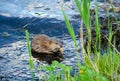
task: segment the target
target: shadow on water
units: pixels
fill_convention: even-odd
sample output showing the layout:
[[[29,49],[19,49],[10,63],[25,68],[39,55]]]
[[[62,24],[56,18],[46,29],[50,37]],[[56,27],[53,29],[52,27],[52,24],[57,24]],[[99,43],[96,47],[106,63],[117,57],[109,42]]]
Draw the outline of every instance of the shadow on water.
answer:
[[[53,63],[51,62],[57,60],[59,62],[63,61],[64,58],[62,54],[56,53],[51,55],[49,54],[41,54],[33,52],[32,51],[32,56],[38,60],[40,61],[44,61],[48,63],[49,64]]]

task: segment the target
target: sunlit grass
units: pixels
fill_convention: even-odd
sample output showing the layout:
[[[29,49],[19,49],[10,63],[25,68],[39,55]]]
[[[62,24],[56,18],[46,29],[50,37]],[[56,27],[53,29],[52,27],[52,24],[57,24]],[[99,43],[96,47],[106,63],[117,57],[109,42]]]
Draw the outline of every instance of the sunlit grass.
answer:
[[[78,10],[83,22],[85,25],[87,31],[88,39],[88,43],[87,44],[89,45],[86,46],[87,48],[88,55],[92,54],[91,53],[91,46],[90,48],[91,44],[91,32],[90,19],[90,0],[75,0],[76,5],[78,9]]]
[[[76,49],[76,53],[78,50],[78,46],[77,45],[76,38],[73,27],[71,25],[62,7],[62,10],[65,22],[69,33],[73,41],[74,41],[74,45]]]

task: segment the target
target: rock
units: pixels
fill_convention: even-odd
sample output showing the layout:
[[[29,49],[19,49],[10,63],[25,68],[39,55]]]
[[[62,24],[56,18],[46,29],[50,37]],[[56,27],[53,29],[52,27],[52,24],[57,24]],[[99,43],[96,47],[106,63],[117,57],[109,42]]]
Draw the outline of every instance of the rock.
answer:
[[[11,35],[7,32],[3,32],[2,36],[5,37],[9,37]]]
[[[60,61],[61,59],[62,57],[63,59],[62,55],[63,51],[62,48],[62,43],[56,39],[55,38],[51,38],[46,35],[42,34],[35,36],[31,42],[31,48],[33,57],[37,58],[39,60],[47,61],[48,63],[52,63],[53,60],[57,60]]]
[[[104,12],[102,11],[106,12],[106,11],[119,13],[120,11],[120,5],[119,7],[120,3],[120,2],[113,1],[111,2],[101,2],[103,3],[98,2],[98,10]],[[91,5],[90,11],[95,12],[95,6],[96,8],[95,1],[93,1],[92,0]]]
[[[102,5],[98,6],[106,11],[108,10],[112,12],[120,12],[120,5],[119,7],[120,3],[112,2],[112,4],[110,3],[103,3]]]

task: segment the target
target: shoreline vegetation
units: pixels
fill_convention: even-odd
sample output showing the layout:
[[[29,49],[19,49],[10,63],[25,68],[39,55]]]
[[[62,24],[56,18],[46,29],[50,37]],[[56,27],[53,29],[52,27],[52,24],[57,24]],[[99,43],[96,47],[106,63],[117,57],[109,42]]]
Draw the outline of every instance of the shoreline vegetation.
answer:
[[[100,26],[98,6],[97,0],[96,2],[96,6],[94,12],[95,13],[94,18],[94,24],[95,22],[94,28],[91,27],[91,21],[90,2],[92,1],[88,0],[75,0],[75,3],[78,9],[79,13],[81,17],[80,34],[80,41],[82,49],[83,59],[83,63],[78,62],[76,65],[76,69],[74,70],[71,66],[67,66],[61,63],[59,63],[56,61],[52,62],[52,64],[51,65],[43,66],[38,67],[37,70],[44,70],[48,72],[42,79],[43,81],[120,81],[120,53],[118,49],[120,49],[118,46],[116,49],[116,44],[118,44],[120,42],[116,43],[118,39],[117,38],[112,30],[109,14],[109,10],[107,10],[107,30],[108,28],[107,36],[105,36],[107,42],[106,43],[106,50],[103,50],[101,53],[103,41],[102,43],[102,40],[104,40],[100,37],[104,36],[101,34],[101,30],[102,30]],[[77,57],[80,58],[78,50],[78,46],[76,42],[76,37],[74,33],[74,30],[70,23],[68,18],[64,11],[64,7],[63,6],[62,10],[65,22],[69,33],[74,43],[74,45]],[[34,81],[34,71],[35,69],[33,65],[34,65],[32,60],[31,51],[29,43],[29,37],[27,29],[26,32],[26,39],[27,43],[28,51],[30,57],[30,61],[29,61],[32,73],[32,81]],[[86,44],[84,44],[84,35],[83,26],[85,26],[86,32]],[[95,37],[94,42],[92,37],[93,36],[92,29],[95,29],[94,30]],[[112,4],[112,0],[111,1],[111,6]],[[60,69],[57,71],[55,70]],[[41,81],[41,79],[39,80],[40,81]],[[92,56],[92,60],[91,58]]]

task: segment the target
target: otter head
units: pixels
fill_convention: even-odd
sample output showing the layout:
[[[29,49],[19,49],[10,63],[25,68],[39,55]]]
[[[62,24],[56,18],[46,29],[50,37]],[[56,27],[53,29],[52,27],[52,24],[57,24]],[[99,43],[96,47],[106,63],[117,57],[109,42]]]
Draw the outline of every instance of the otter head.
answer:
[[[51,52],[55,53],[56,52],[60,52],[58,53],[63,54],[62,43],[56,39],[57,40],[53,39],[48,39],[50,40],[46,43],[47,45],[47,47],[48,45],[50,50],[51,48]]]

